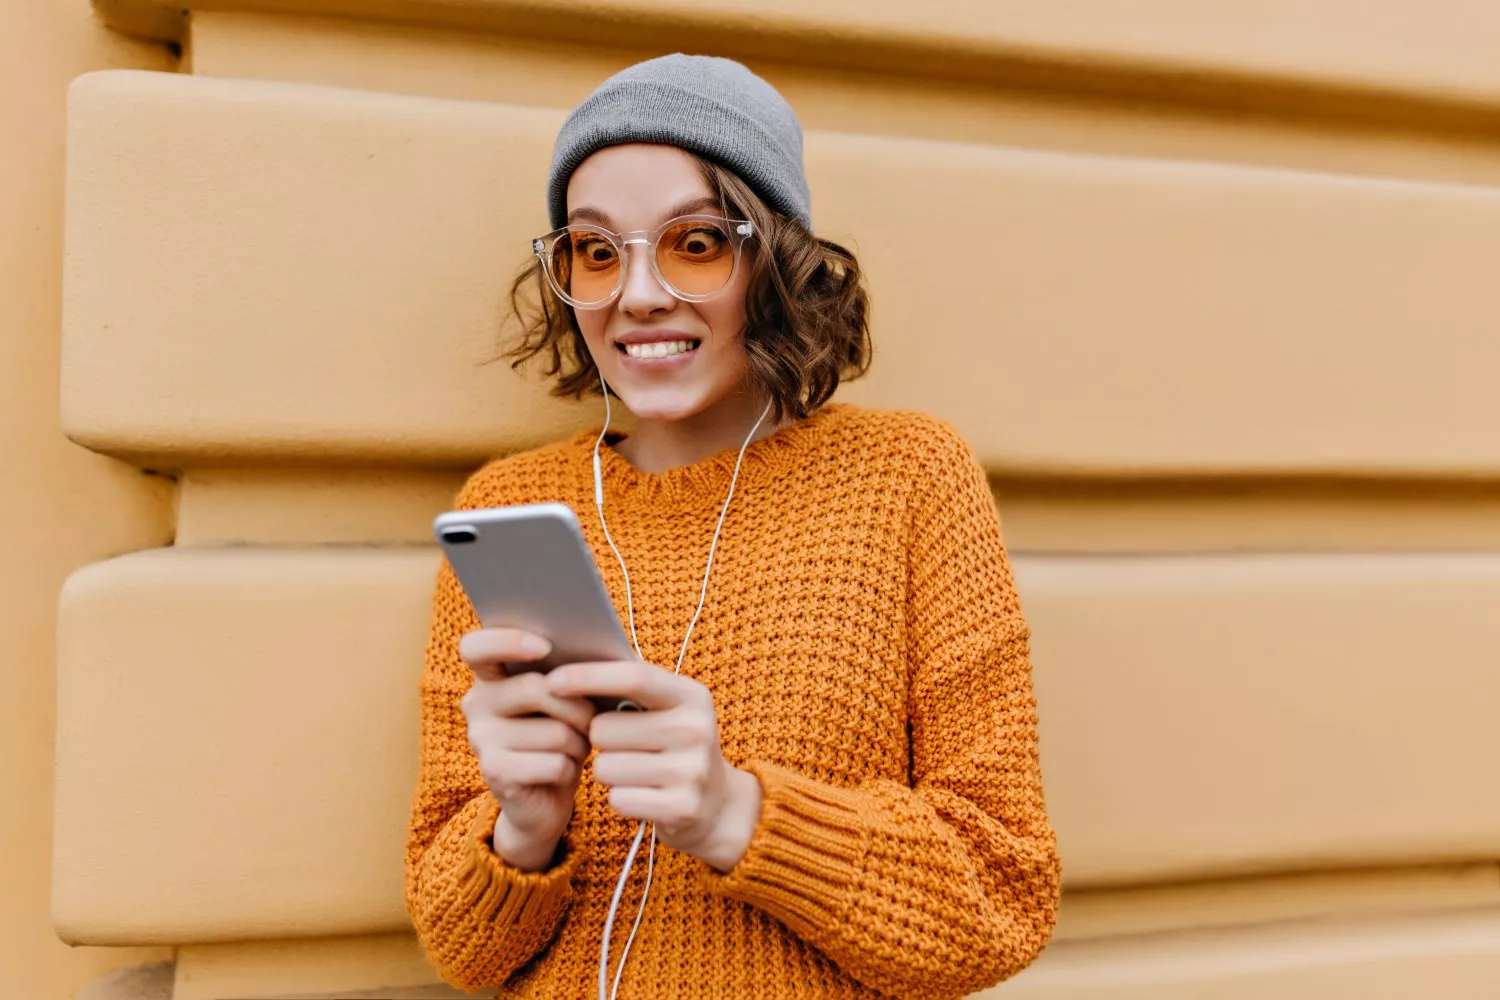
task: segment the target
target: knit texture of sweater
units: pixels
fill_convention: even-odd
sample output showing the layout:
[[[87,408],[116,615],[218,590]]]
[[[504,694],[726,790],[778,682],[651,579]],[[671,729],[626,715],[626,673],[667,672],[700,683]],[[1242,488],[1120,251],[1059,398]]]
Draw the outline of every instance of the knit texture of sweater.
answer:
[[[1060,868],[1040,780],[1028,636],[985,476],[961,437],[934,417],[832,404],[748,448],[717,552],[704,608],[682,670],[713,692],[726,761],[755,775],[763,790],[763,812],[745,855],[728,874],[659,845],[649,900],[619,988],[621,998],[962,997],[1024,969],[1050,938],[1060,891]],[[609,903],[637,823],[614,813],[587,767],[554,868],[533,874],[510,867],[493,852],[491,838],[499,807],[481,779],[459,704],[473,677],[458,655],[459,639],[480,624],[446,563],[439,572],[421,691],[423,744],[406,852],[406,903],[428,958],[447,981],[469,990],[500,985],[502,997],[596,998],[598,953]],[[652,663],[672,665],[699,596],[710,540],[733,473],[736,450],[657,474],[639,471],[611,448],[601,450],[606,517],[630,571],[641,650]],[[593,433],[492,462],[471,477],[458,499],[460,509],[558,501],[573,507],[624,621],[624,583],[593,510]],[[644,856],[636,864],[615,925],[612,962],[622,951],[645,882]]]

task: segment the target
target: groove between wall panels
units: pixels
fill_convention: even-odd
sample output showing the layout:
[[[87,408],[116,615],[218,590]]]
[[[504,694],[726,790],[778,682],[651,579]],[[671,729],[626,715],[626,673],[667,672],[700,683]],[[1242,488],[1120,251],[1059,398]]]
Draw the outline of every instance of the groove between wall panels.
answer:
[[[1433,127],[1426,118],[1405,124],[1375,123],[1299,111],[1238,107],[1233,110],[1184,103],[1169,94],[1146,100],[1112,92],[1085,94],[796,64],[775,56],[746,59],[793,103],[805,128],[1083,152],[1254,164],[1341,173],[1484,184],[1500,183],[1500,145],[1495,128],[1456,133]],[[204,76],[291,81],[392,92],[570,109],[606,76],[659,51],[654,46],[632,47],[619,40],[600,45],[310,16],[204,11],[194,15],[191,26],[193,72]]]
[[[1017,553],[1275,551],[1415,552],[1500,551],[1500,485],[1406,482],[1388,483],[1192,480],[1167,481],[1055,480],[998,477],[990,481],[1011,550]],[[181,476],[176,545],[428,544],[431,518],[449,507],[467,473],[461,471],[305,469],[190,469]]]
[[[95,0],[97,11],[121,30],[179,40],[185,27],[180,10],[292,13],[482,31],[571,43],[701,51],[929,79],[951,79],[1061,92],[1109,93],[1141,99],[1208,104],[1228,109],[1255,107],[1480,130],[1495,124],[1500,83],[1484,57],[1483,37],[1496,31],[1493,17],[1474,18],[1475,5],[1388,3],[1381,19],[1363,17],[1360,5],[1341,0],[1212,7],[1163,0],[1131,6],[1130,17],[1113,17],[1098,7],[1020,2],[928,4],[918,17],[908,4],[839,2],[810,6],[790,0],[725,0],[689,4],[673,0],[206,0],[185,3],[157,0]],[[1327,24],[1320,46],[1308,46],[1304,23]]]

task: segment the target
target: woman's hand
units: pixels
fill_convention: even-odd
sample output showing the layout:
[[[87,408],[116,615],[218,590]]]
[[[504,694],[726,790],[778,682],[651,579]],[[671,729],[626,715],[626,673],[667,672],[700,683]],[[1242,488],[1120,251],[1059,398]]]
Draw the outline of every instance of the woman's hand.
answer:
[[[507,675],[505,665],[534,662],[551,650],[546,640],[519,630],[496,628],[473,631],[462,638],[458,652],[475,674],[475,682],[460,704],[468,725],[468,738],[485,782],[502,808],[494,830],[494,850],[507,863],[526,871],[541,871],[550,865],[571,814],[583,764],[589,751],[587,736],[594,709],[586,699],[559,696],[551,692],[542,673],[529,672]]]
[[[545,676],[550,695],[569,702],[592,697],[630,699],[644,710],[603,713],[594,717],[588,735],[596,752],[592,770],[597,781],[609,788],[609,803],[621,815],[654,823],[662,843],[699,858],[720,872],[728,872],[742,857],[760,820],[762,791],[755,776],[732,767],[723,757],[712,696],[703,684],[648,663],[627,661],[565,665]]]

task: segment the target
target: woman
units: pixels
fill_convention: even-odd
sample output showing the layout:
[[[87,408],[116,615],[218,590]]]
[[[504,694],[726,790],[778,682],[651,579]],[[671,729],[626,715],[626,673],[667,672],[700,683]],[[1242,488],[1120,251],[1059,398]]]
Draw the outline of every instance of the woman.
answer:
[[[1060,871],[1040,785],[1027,637],[985,477],[966,446],[950,427],[930,417],[826,403],[838,383],[868,365],[867,304],[854,257],[812,233],[799,123],[779,93],[730,60],[676,55],[641,63],[611,78],[567,119],[558,139],[548,191],[554,233],[533,242],[542,310],[530,320],[516,363],[541,354],[562,395],[616,394],[638,419],[631,435],[592,433],[490,463],[467,482],[460,508],[561,501],[574,507],[642,661],[567,665],[546,674],[506,671],[546,655],[546,638],[480,626],[449,569],[440,571],[423,682],[423,756],[407,851],[407,905],[430,960],[452,984],[518,996],[587,997],[614,987],[631,997],[962,997],[1022,969],[1044,946],[1054,922]],[[594,703],[629,698],[643,711],[595,713]],[[633,868],[625,863],[647,822],[655,833]]]

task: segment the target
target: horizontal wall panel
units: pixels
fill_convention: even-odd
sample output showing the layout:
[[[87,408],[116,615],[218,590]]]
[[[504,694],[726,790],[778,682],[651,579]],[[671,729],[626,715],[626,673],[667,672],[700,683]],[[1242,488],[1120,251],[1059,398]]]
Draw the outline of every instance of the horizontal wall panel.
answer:
[[[1034,153],[980,146],[814,132],[807,145],[819,230],[857,245],[876,296],[876,366],[846,397],[879,405],[924,408],[957,422],[991,468],[1012,473],[1500,475],[1499,401],[1488,376],[1500,363],[1489,262],[1500,249],[1500,191],[1198,164]],[[542,403],[543,387],[493,363],[503,287],[543,220],[539,194],[558,112],[287,85],[113,72],[79,80],[72,99],[63,401],[65,428],[88,447],[162,464],[337,461],[455,466],[553,436],[596,417],[594,409]]]
[[[53,918],[63,939],[104,944],[354,934],[403,928],[403,840],[417,765],[418,681],[436,556],[430,549],[157,550],[94,565],[72,576],[63,592],[59,627],[58,726]]]
[[[1427,995],[1463,1000],[1489,1000],[1500,978],[1500,956],[1494,943],[1494,912],[1376,919],[1335,917],[1319,923],[1131,938],[1123,949],[1112,942],[1054,942],[1032,968],[999,989],[977,996],[1033,1000],[1203,1000],[1207,997],[1235,1000],[1325,1000],[1328,996],[1401,1000]],[[411,936],[392,935],[378,938],[188,946],[178,951],[175,1000],[214,1000],[226,996],[297,997],[301,1000],[461,996],[444,992]],[[429,983],[427,990],[406,984]]]
[[[1500,701],[1500,558],[1326,556],[1079,559],[1023,556],[1016,563],[1033,628],[1045,778],[1070,890],[1209,875],[1493,858],[1500,854],[1500,804],[1489,791],[1500,742],[1491,707]],[[406,926],[400,895],[401,846],[416,760],[416,685],[435,555],[419,548],[202,549],[152,551],[87,568],[72,578],[63,595],[60,629],[55,920],[66,939],[94,943],[171,942],[378,932]]]
[[[1500,191],[1174,162],[1057,155],[851,137],[813,149],[822,217],[853,233],[878,298],[877,359],[867,382],[853,386],[852,398],[891,400],[954,418],[994,468],[1029,472],[1439,474],[1500,472],[1500,438],[1490,432],[1500,412],[1488,372],[1500,364],[1499,313],[1488,256],[1500,247]],[[842,172],[868,181],[831,182]]]
[[[1433,480],[1391,481],[1197,480],[1117,481],[1010,478],[993,483],[993,493],[1005,524],[1007,543],[1013,551],[1112,553],[1240,551],[1500,552],[1500,484]]]
[[[300,1000],[323,998],[349,1000],[364,997],[381,1000],[475,1000],[475,996],[452,989],[442,993],[437,973],[426,960],[420,945],[410,932],[374,936],[254,941],[186,946],[177,951],[175,985],[171,1000],[222,1000],[226,998],[272,998],[297,996]],[[491,997],[494,990],[485,990],[476,996]]]
[[[1069,890],[1063,897],[1053,941],[1077,941],[1224,927],[1336,919],[1385,917],[1500,908],[1500,864],[1489,862],[1444,866],[1303,872],[1292,874],[1156,884],[1119,889]]]
[[[1318,88],[1367,89],[1439,100],[1500,101],[1500,75],[1491,56],[1500,38],[1500,17],[1490,6],[1470,0],[1386,0],[1374,8],[1360,0],[1235,0],[1205,4],[1184,0],[1146,0],[1121,6],[1077,0],[949,0],[919,6],[883,0],[825,0],[817,5],[780,0],[260,0],[94,0],[107,17],[125,29],[175,39],[182,28],[172,9],[262,11],[361,16],[445,26],[503,30],[566,40],[646,45],[661,52],[680,47],[749,56],[775,53],[784,59],[937,76],[1026,79],[1038,66],[1070,69],[1076,79],[1107,73],[1116,84],[1131,77],[1171,75],[1177,91],[1217,75],[1299,83],[1304,101]]]
[[[286,545],[349,544],[431,544],[431,524],[436,515],[450,508],[463,483],[464,476],[443,472],[309,469],[189,470],[180,478],[176,541],[179,546],[239,544]]]
[[[80,79],[72,93],[63,391],[65,429],[91,448],[156,458],[262,458],[305,463],[343,459],[424,464],[469,464],[494,451],[547,440],[576,427],[584,413],[546,401],[543,383],[519,379],[499,357],[502,294],[541,218],[538,200],[515,197],[515,189],[541,190],[547,166],[539,138],[557,127],[558,114],[478,104],[366,96],[332,89],[197,80],[164,74],[108,74]]]
[[[1488,792],[1500,744],[1493,708],[1500,698],[1500,556],[1340,555],[1046,557],[1018,560],[1018,578],[1033,630],[1046,774],[1067,875],[1073,886],[1198,876],[1236,871],[1500,856],[1500,800]]]
[[[1359,114],[1309,118],[1298,113],[1231,115],[1211,103],[1185,104],[1178,86],[1149,99],[1121,100],[1118,82],[1097,92],[1076,89],[1081,74],[1074,70],[1050,86],[993,86],[962,80],[918,79],[903,70],[831,70],[817,61],[791,62],[780,47],[748,62],[792,103],[805,128],[1111,155],[1147,156],[1484,185],[1500,184],[1500,162],[1491,128],[1439,128],[1429,107],[1415,127],[1387,128]],[[457,29],[416,29],[406,24],[262,13],[197,11],[191,25],[192,74],[210,77],[271,80],[571,109],[612,73],[665,49],[657,36],[638,43],[616,37],[603,46]],[[695,38],[689,50],[727,52],[730,48]],[[1237,96],[1236,108],[1264,93],[1254,88]]]
[[[1479,912],[1369,920],[1331,920],[1325,922],[1052,944],[1031,967],[1000,988],[975,995],[988,1000],[1324,1000],[1335,997],[1365,1000],[1411,1000],[1415,997],[1440,997],[1444,1000],[1488,1000],[1500,993],[1500,909]]]

